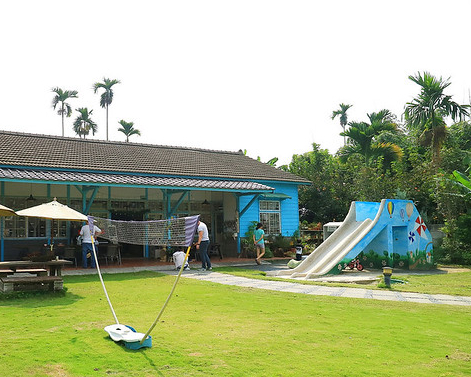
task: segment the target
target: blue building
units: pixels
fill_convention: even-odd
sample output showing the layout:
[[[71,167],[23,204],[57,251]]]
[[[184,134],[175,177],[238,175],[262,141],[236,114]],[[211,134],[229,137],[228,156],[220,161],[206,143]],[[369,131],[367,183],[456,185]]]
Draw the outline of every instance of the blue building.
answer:
[[[50,201],[54,198],[85,214],[119,220],[153,220],[199,214],[210,230],[212,242],[220,245],[226,255],[236,255],[240,250],[240,237],[244,236],[253,221],[262,221],[268,234],[290,236],[299,229],[298,202],[298,186],[309,184],[307,180],[248,157],[241,152],[218,151],[190,148],[72,138],[0,131],[0,203],[17,210]],[[52,231],[56,241],[67,245],[73,243],[76,235],[75,223],[60,222],[52,227],[49,220],[13,216],[2,219],[0,225],[0,260],[17,259],[35,250],[50,238]],[[127,245],[123,249],[123,257],[153,257],[150,248],[135,245]]]

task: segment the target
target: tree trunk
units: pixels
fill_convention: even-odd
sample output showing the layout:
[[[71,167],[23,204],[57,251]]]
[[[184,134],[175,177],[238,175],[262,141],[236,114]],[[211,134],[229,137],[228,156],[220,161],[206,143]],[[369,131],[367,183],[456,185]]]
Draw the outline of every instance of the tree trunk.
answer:
[[[108,103],[106,106],[106,141],[108,141]]]
[[[62,120],[62,137],[64,137],[64,105],[62,102],[62,110],[61,114]]]

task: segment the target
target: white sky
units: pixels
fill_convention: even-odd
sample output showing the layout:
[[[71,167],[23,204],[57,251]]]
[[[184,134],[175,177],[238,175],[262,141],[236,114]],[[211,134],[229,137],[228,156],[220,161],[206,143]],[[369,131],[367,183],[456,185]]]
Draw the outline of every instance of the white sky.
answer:
[[[452,84],[448,91],[458,103],[468,103],[471,85],[470,34],[471,0],[426,1],[418,0],[375,1],[355,0],[298,1],[294,0],[134,1],[83,0],[79,1],[15,1],[2,2],[0,17],[0,129],[13,131],[61,135],[61,119],[51,107],[52,87],[79,91],[79,98],[68,101],[73,108],[86,107],[93,110],[92,118],[98,125],[98,132],[93,139],[106,139],[105,112],[99,105],[99,94],[93,94],[92,85],[105,77],[122,81],[114,87],[114,100],[110,107],[110,140],[125,141],[125,136],[117,131],[119,119],[133,122],[143,135],[130,137],[135,142],[193,147],[232,151],[247,149],[249,156],[266,161],[275,156],[280,158],[278,165],[290,162],[292,155],[311,151],[313,141],[334,154],[343,143],[339,121],[329,119],[341,102],[355,105],[349,111],[349,120],[366,120],[366,114],[387,108],[400,117],[406,103],[419,93],[419,88],[407,78],[418,71],[428,71],[436,76],[451,77]],[[65,136],[74,136],[72,124],[77,115],[75,111],[71,118],[66,118]]]

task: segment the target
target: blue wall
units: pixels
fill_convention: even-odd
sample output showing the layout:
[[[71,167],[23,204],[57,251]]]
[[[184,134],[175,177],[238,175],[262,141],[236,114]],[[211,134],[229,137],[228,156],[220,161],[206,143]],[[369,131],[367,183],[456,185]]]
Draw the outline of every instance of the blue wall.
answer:
[[[280,201],[281,205],[281,231],[283,236],[292,236],[295,231],[299,230],[299,215],[298,192],[298,185],[294,184],[275,182],[260,182],[274,188],[275,188],[275,194],[285,194],[291,197],[290,199],[284,199]],[[253,203],[240,219],[240,236],[244,238],[249,226],[252,221],[259,221],[259,200],[266,200],[262,197],[261,197]],[[240,197],[240,209],[242,209],[252,200],[253,196],[249,195]],[[276,199],[267,199],[271,201]]]

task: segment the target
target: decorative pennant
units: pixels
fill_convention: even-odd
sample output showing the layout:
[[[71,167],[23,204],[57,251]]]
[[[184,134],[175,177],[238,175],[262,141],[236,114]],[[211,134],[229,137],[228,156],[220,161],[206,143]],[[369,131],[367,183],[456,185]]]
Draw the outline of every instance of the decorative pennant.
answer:
[[[427,239],[426,230],[427,228],[421,216],[418,216],[416,220],[415,221],[415,225],[414,229],[418,234],[421,237]]]

